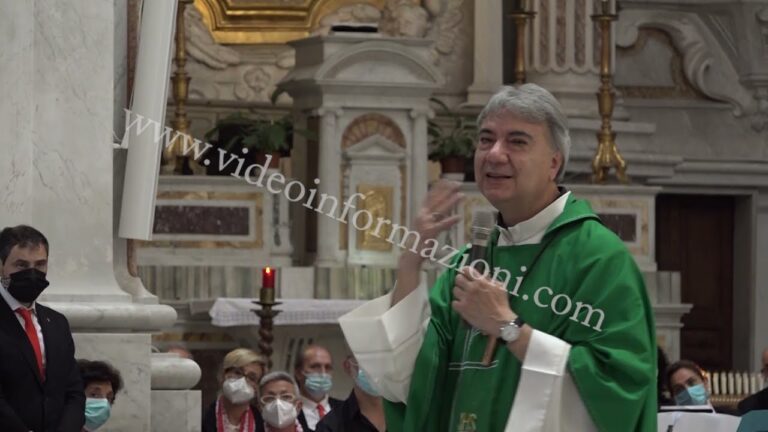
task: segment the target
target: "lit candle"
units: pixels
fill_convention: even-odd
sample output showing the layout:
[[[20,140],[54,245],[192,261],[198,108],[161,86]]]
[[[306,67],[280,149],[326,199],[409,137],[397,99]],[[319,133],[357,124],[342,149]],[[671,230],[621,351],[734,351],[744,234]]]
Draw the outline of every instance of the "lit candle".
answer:
[[[274,287],[275,281],[275,276],[276,270],[268,266],[262,270],[262,287],[260,293],[260,301],[263,303],[274,303],[275,299]]]

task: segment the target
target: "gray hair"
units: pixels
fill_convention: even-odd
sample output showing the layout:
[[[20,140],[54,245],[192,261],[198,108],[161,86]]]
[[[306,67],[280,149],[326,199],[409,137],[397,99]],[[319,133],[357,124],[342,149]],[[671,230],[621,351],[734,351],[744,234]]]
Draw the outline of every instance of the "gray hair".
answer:
[[[263,376],[259,383],[259,393],[262,393],[264,387],[268,384],[275,381],[284,381],[288,382],[292,384],[294,388],[295,396],[299,398],[300,394],[299,386],[293,376],[286,372],[280,371],[275,371],[267,374]]]
[[[571,143],[566,114],[563,113],[560,103],[549,91],[535,84],[528,83],[518,87],[505,86],[495,93],[478,116],[477,124],[480,128],[484,121],[489,117],[505,112],[516,115],[527,121],[538,123],[546,123],[552,138],[551,144],[554,150],[561,153],[563,157],[563,162],[557,174],[556,181],[562,181],[569,158]]]

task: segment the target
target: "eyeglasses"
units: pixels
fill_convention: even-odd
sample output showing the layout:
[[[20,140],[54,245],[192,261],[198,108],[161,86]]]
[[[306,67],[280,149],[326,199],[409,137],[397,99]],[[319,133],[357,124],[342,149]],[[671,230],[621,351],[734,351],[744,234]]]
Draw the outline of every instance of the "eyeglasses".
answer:
[[[297,399],[293,394],[287,393],[278,395],[267,395],[263,396],[259,399],[262,404],[266,405],[271,403],[278,399],[279,399],[285,402],[292,403]]]
[[[258,374],[254,373],[250,373],[246,374],[241,368],[230,368],[225,371],[225,375],[232,376],[238,379],[244,377],[254,385],[258,385],[261,378]]]

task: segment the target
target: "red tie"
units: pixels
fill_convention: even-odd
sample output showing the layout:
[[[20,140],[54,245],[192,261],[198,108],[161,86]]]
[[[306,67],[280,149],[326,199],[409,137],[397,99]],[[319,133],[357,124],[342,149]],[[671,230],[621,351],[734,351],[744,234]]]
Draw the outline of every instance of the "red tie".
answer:
[[[25,322],[25,331],[34,351],[40,373],[40,375],[44,380],[45,376],[42,358],[42,354],[38,337],[32,318],[30,310],[22,307],[15,310],[21,315]]]
[[[325,409],[322,404],[318,404],[317,407],[318,414],[320,419],[322,419],[325,415],[326,414]]]

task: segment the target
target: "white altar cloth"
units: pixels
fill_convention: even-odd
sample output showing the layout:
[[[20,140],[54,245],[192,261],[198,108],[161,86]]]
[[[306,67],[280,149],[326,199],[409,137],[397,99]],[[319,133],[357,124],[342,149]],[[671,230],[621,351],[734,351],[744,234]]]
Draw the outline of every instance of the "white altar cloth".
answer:
[[[275,308],[282,312],[275,317],[274,326],[317,324],[337,324],[339,317],[363,304],[366,300],[326,299],[278,299],[277,301],[283,303]],[[244,326],[259,326],[259,317],[252,311],[261,308],[250,298],[217,298],[209,312],[212,324],[219,327]]]

